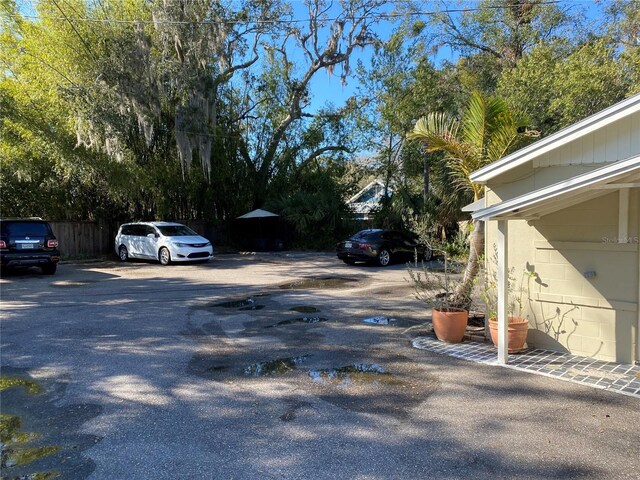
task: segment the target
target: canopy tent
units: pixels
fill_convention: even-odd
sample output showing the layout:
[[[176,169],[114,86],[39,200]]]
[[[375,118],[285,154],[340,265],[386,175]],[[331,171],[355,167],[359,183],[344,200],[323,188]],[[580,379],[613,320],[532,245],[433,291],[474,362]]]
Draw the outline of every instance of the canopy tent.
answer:
[[[239,219],[245,219],[260,218],[276,217],[280,216],[276,214],[262,209],[257,209],[236,218]]]
[[[290,236],[288,227],[283,218],[276,214],[262,209],[257,209],[237,217],[234,221],[232,227],[232,235],[234,242],[241,248],[245,250],[266,251],[276,251],[283,250]]]

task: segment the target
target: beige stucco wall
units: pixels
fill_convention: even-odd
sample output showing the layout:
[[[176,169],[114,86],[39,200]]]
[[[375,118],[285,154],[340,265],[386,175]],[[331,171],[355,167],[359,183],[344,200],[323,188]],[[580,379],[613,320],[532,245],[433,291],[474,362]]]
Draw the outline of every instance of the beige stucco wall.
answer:
[[[639,276],[638,242],[640,218],[640,188],[631,189],[629,209],[629,244],[618,244],[618,192],[614,191],[595,199],[563,209],[534,221],[509,220],[509,264],[513,269],[517,285],[521,281],[524,270],[535,273],[525,283],[525,314],[530,320],[530,331],[528,341],[531,346],[571,352],[575,354],[622,362],[631,362],[637,359]],[[496,185],[487,191],[487,205],[530,191],[540,175],[544,183],[553,177],[554,168],[537,169],[532,176],[507,184]],[[497,222],[490,220],[486,230],[486,256],[490,267],[495,249]],[[560,176],[564,176],[571,167],[558,167]],[[585,278],[585,272],[595,272],[595,277]]]

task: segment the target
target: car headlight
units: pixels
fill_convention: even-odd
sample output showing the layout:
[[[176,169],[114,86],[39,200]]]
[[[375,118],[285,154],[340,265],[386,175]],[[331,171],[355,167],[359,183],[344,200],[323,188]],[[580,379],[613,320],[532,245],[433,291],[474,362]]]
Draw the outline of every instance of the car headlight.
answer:
[[[207,247],[212,246],[211,242],[207,242],[205,245],[205,247]]]
[[[187,247],[188,245],[188,244],[177,242],[174,243],[175,246],[180,248]]]

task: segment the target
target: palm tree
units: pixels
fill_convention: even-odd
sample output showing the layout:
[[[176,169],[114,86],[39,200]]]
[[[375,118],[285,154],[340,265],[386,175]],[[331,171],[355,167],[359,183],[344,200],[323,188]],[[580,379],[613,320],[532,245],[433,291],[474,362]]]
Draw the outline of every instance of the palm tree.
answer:
[[[486,98],[476,91],[471,94],[467,107],[460,120],[441,112],[433,112],[419,119],[412,130],[407,136],[410,140],[422,141],[426,153],[437,152],[444,152],[447,165],[450,170],[454,183],[453,188],[473,192],[474,201],[481,199],[484,193],[482,185],[474,184],[469,177],[472,172],[503,157],[518,146],[527,135],[520,134],[519,129],[526,126],[523,120],[514,115],[503,100],[496,98]],[[454,303],[464,307],[469,305],[474,281],[479,269],[479,257],[484,248],[484,227],[481,221],[474,220],[470,240],[470,251],[462,282],[454,295]]]

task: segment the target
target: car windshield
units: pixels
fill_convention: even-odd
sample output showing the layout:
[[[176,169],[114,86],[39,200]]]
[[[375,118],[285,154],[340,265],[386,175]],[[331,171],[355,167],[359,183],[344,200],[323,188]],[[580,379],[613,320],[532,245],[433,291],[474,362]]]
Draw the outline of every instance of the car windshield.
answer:
[[[17,222],[13,223],[2,223],[2,235],[19,236],[31,236],[36,237],[49,235],[49,231],[46,223],[28,222]]]
[[[358,240],[356,241],[366,240],[370,240],[378,238],[381,232],[381,230],[362,230],[351,237],[352,240]]]
[[[168,237],[181,236],[195,236],[199,235],[188,227],[183,225],[171,225],[169,226],[159,226],[157,227],[163,235]]]

